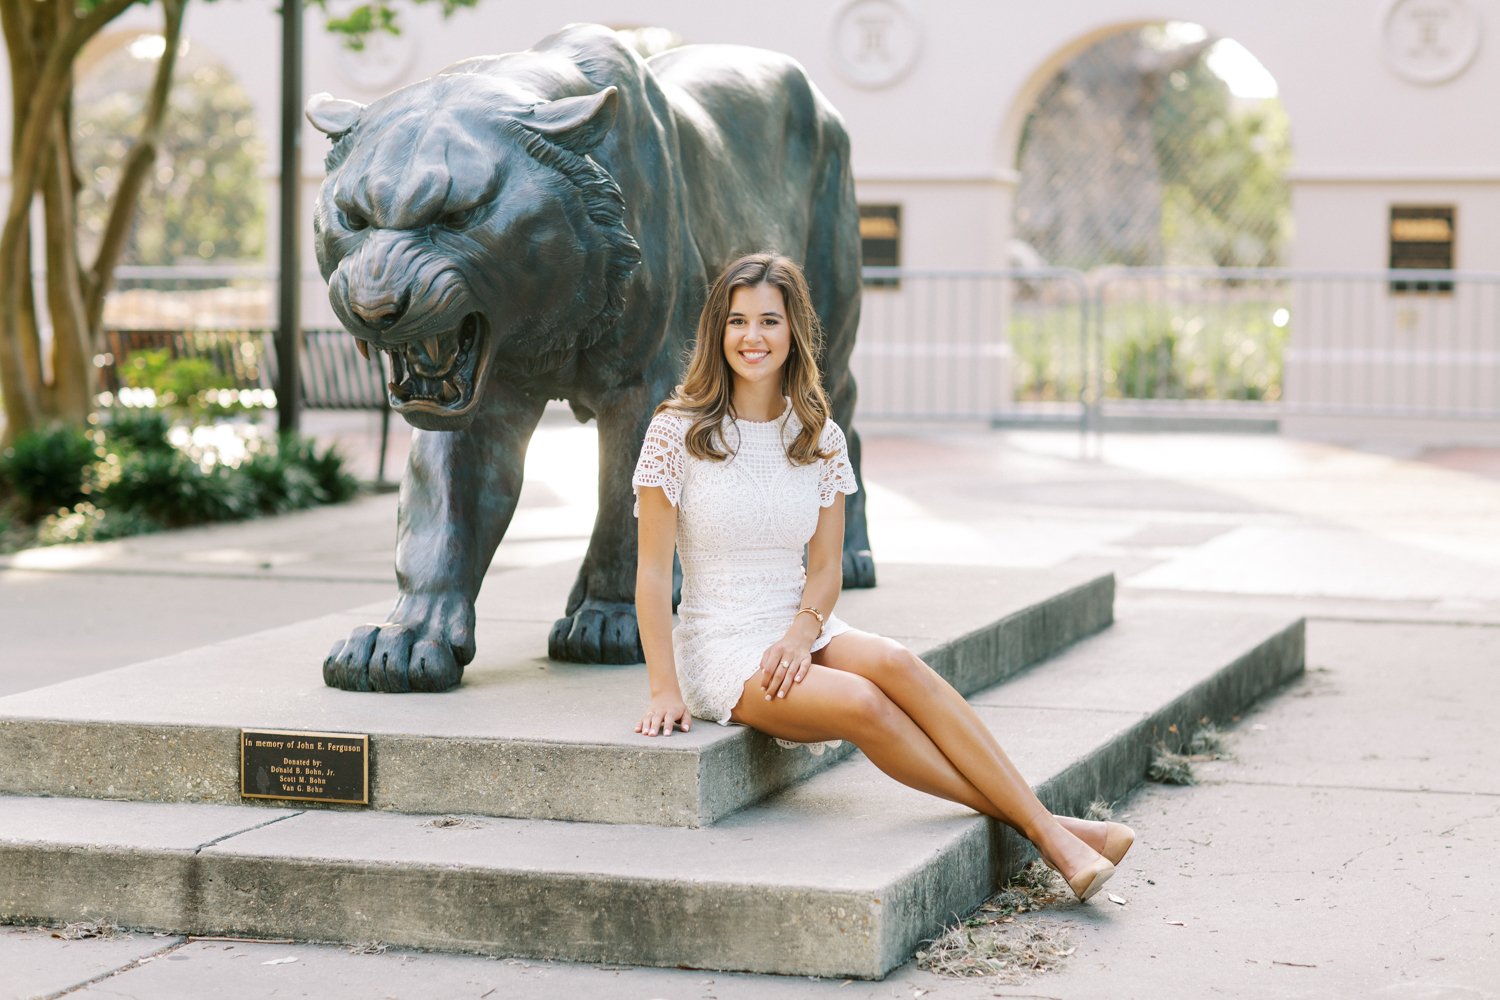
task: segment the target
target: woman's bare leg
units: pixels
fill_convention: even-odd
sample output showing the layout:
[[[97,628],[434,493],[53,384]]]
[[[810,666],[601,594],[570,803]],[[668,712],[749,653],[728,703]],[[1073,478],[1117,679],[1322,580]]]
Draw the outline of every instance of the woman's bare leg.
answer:
[[[1004,811],[970,781],[916,723],[872,681],[851,672],[834,670],[814,664],[785,699],[765,700],[758,674],[747,681],[740,701],[733,710],[730,718],[776,737],[803,742],[843,739],[853,741],[880,770],[908,786],[964,805],[1019,829],[1068,877],[1098,859],[1097,854],[1065,830],[1043,809],[1039,810],[1052,824],[1037,823],[1032,826],[1054,839],[1044,845],[1018,824],[1015,814]]]
[[[955,689],[916,656],[892,640],[854,630],[837,636],[814,655],[814,663],[859,676],[873,682],[929,737],[953,768],[988,800],[991,808],[979,810],[1001,819],[1031,841],[1049,862],[1067,875],[1094,860],[1104,840],[1102,823],[1096,838],[1084,838],[1080,820],[1065,823],[1046,809],[975,711]]]
[[[744,694],[730,718],[774,737],[802,742],[844,739],[853,742],[884,773],[915,789],[968,806],[976,811],[1003,820],[988,799],[960,774],[925,733],[872,682],[853,674],[813,665],[785,699],[765,700],[758,674],[746,682]]]

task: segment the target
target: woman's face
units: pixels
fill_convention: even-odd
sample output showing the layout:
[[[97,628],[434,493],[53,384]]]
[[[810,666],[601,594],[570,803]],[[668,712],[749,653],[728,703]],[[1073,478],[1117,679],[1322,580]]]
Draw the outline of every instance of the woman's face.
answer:
[[[758,285],[737,287],[732,291],[729,313],[724,334],[724,353],[737,382],[755,383],[768,379],[778,379],[790,351],[790,333],[785,314],[785,305],[781,291],[775,284],[763,283]]]

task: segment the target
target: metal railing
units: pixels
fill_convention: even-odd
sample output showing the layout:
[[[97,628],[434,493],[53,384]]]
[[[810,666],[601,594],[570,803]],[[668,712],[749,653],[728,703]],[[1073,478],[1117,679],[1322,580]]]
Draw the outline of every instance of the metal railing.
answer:
[[[1500,274],[1451,271],[1335,271],[1331,270],[1118,268],[1084,274],[1063,270],[949,271],[869,268],[858,344],[851,363],[860,382],[861,414],[877,418],[984,419],[996,425],[1050,420],[1096,429],[1119,417],[1164,416],[1186,426],[1196,419],[1274,421],[1286,415],[1483,420],[1500,420]]]
[[[1088,285],[1082,273],[1064,269],[1008,270],[1000,271],[873,268],[866,268],[859,329],[851,365],[859,387],[861,415],[877,419],[904,418],[1066,423],[1083,421],[1087,408],[1090,366]]]
[[[1122,418],[1163,415],[1181,423],[1228,418],[1273,422],[1287,415],[1500,420],[1500,274],[1456,271],[1357,271],[1273,269],[1112,268],[1085,274],[1071,270],[866,268],[861,322],[851,365],[860,387],[860,415],[871,419],[978,420],[994,425],[1043,423],[1097,429]],[[172,337],[185,349],[213,352],[222,370],[249,377],[236,366],[255,365],[259,385],[275,365],[266,334],[276,281],[268,268],[121,269],[107,325],[141,338]],[[378,405],[384,378],[351,363],[349,339],[335,329],[309,332],[310,394],[356,406]],[[232,323],[241,314],[263,319]]]

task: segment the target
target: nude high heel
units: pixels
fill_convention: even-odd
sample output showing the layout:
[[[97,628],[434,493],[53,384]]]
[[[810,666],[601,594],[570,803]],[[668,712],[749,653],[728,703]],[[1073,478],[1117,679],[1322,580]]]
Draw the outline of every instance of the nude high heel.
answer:
[[[1135,839],[1135,834],[1132,829],[1124,824],[1115,822],[1107,822],[1105,838],[1101,854],[1117,867],[1133,844]]]
[[[1100,890],[1105,883],[1112,877],[1116,869],[1114,864],[1101,855],[1095,862],[1082,868],[1074,874],[1072,878],[1066,880],[1071,890],[1080,902],[1085,902]]]
[[[1070,889],[1080,902],[1084,902],[1099,891],[1102,886],[1114,875],[1116,868],[1112,862],[1102,855],[1096,855],[1095,861],[1081,868],[1070,879],[1064,878]],[[1047,867],[1061,876],[1060,870],[1042,857],[1042,863]]]

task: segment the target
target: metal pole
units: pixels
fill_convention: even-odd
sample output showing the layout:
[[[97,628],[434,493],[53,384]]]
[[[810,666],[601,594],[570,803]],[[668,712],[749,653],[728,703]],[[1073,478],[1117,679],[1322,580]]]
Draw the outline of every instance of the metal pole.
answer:
[[[299,429],[301,404],[300,383],[300,225],[299,200],[302,91],[302,46],[303,0],[282,0],[282,76],[279,239],[279,305],[277,335],[278,373],[277,384],[278,431],[292,434]]]

